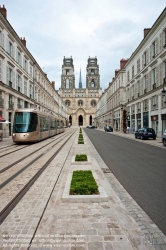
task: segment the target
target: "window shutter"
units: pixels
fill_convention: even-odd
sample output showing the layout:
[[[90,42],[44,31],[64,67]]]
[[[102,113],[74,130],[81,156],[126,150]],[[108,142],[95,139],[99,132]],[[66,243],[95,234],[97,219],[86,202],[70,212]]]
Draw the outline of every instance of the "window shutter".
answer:
[[[16,49],[16,60],[18,64],[18,49]]]
[[[148,64],[149,60],[149,49],[147,49],[146,54],[146,64]]]
[[[15,46],[13,44],[12,48],[14,49],[12,49],[13,55],[12,56],[15,60]]]
[[[18,90],[18,74],[16,72],[16,90]]]
[[[2,81],[2,59],[0,59],[0,81]]]
[[[5,38],[3,32],[2,35],[2,46],[5,50]]]
[[[160,33],[160,38],[159,47],[159,51],[160,53],[163,49],[163,33]]]
[[[144,54],[143,52],[142,59],[142,70],[144,67],[144,62],[145,64],[144,59]]]
[[[152,58],[152,45],[150,45],[150,62]]]
[[[149,81],[148,90],[149,92],[151,89],[151,73],[153,72],[149,72],[148,83]]]
[[[7,76],[7,80],[6,84],[9,85],[9,67],[7,65],[6,70]]]
[[[23,58],[23,67],[25,70],[25,58]]]
[[[22,56],[20,54],[20,66],[22,66]]]
[[[159,46],[158,38],[157,37],[155,42],[156,52],[156,56],[158,54],[159,50],[158,46]]]
[[[13,87],[15,90],[15,72],[13,71],[12,70],[13,74]]]
[[[22,94],[22,77],[20,77],[20,91]]]
[[[157,66],[156,69],[156,87],[160,86],[159,85],[159,66]]]
[[[138,85],[137,87],[138,83],[136,82],[134,86],[134,97],[137,98],[138,94],[137,96],[138,90]]]
[[[159,85],[162,85],[163,84],[162,73],[162,63],[160,63],[159,68],[160,71],[159,76]]]
[[[9,54],[9,40],[7,38],[6,43],[6,50]]]

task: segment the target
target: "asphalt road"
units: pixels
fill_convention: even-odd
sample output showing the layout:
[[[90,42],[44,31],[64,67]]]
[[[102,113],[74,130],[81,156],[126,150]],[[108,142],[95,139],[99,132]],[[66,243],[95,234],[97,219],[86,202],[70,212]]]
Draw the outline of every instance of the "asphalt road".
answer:
[[[110,133],[97,130],[93,129],[85,129],[85,131],[98,152],[106,164],[121,184],[133,198],[148,215],[155,223],[166,236],[166,150],[162,148],[150,145],[129,139],[114,135]]]

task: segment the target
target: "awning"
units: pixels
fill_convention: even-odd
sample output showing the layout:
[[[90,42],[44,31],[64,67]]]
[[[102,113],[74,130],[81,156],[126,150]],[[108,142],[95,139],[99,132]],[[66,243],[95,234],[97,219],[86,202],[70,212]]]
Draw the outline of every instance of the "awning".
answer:
[[[6,120],[4,122],[0,121],[0,123],[5,124],[7,124],[12,123]]]
[[[1,116],[0,117],[0,122],[5,122],[7,120]]]

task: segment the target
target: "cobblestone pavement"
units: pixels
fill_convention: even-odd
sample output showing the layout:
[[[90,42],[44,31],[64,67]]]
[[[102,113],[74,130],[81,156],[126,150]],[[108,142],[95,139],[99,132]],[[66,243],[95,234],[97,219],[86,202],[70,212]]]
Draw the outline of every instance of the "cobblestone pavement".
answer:
[[[158,228],[125,190],[110,171],[103,161],[84,131],[85,145],[78,145],[77,142],[78,133],[71,138],[30,189],[1,225],[2,245],[1,249],[27,249],[26,244],[32,243],[30,250],[38,249],[81,250],[147,250],[158,249],[162,250],[166,249],[166,238]],[[102,186],[107,195],[107,200],[100,198],[95,202],[86,198],[80,202],[70,199],[66,201],[63,200],[64,189],[66,185],[68,176],[74,169],[90,169],[98,177],[96,180],[98,184]],[[90,160],[90,165],[72,165],[72,158],[78,153],[83,154],[87,154]],[[15,241],[15,247],[3,244]]]

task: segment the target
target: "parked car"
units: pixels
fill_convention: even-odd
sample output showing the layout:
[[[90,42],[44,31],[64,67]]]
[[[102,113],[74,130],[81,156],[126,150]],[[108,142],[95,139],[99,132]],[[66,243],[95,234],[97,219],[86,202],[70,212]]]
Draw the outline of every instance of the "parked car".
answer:
[[[136,139],[139,138],[143,140],[143,139],[147,139],[151,138],[155,140],[156,138],[156,134],[153,128],[143,128],[139,129],[139,130],[135,132],[135,137]]]
[[[113,128],[110,126],[105,126],[104,129],[106,132],[113,132]]]
[[[91,127],[91,125],[87,128],[91,129],[95,129],[97,127],[93,125]]]
[[[166,148],[166,128],[162,136],[162,140],[163,146],[165,146]]]

